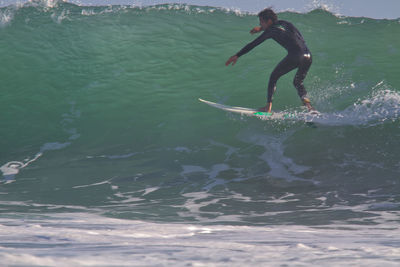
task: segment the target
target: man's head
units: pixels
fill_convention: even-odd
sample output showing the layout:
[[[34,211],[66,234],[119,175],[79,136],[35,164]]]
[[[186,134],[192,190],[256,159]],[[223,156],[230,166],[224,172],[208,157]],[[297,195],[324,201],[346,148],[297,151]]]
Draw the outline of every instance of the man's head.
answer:
[[[278,19],[277,16],[274,11],[270,8],[267,8],[258,13],[258,16],[260,20],[260,24],[263,30],[266,30],[270,25],[275,23]]]

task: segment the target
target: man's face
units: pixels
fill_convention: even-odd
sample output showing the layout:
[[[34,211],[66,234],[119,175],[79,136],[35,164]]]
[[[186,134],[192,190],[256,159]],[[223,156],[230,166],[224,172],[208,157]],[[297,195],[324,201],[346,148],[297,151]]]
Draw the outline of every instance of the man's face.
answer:
[[[261,28],[265,31],[271,24],[271,20],[266,21],[260,17],[259,19]]]

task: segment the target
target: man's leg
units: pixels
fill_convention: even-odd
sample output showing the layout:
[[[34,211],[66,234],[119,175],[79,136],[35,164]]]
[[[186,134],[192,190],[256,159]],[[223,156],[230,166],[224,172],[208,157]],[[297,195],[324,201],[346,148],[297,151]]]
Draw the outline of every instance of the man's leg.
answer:
[[[288,55],[277,65],[271,74],[270,77],[268,85],[268,89],[267,102],[270,103],[272,102],[272,97],[274,93],[276,90],[276,84],[280,77],[286,74],[294,69],[298,67],[298,61],[297,61]]]
[[[307,96],[307,92],[305,88],[303,83],[305,78],[312,63],[312,59],[310,54],[306,54],[301,61],[300,65],[296,74],[293,82],[295,87],[296,88],[301,99],[304,105],[309,109],[313,109]]]

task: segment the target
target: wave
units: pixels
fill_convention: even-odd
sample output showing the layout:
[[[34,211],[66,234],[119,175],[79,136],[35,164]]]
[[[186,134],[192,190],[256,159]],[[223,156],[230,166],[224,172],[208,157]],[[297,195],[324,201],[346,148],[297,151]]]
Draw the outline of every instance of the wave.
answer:
[[[398,14],[395,13],[397,3],[394,3],[394,1],[383,4],[375,3],[371,2],[367,3],[363,3],[363,8],[355,8],[353,3],[338,3],[333,0],[307,0],[300,3],[297,1],[283,1],[273,0],[268,2],[268,6],[273,6],[276,11],[281,12],[291,12],[306,13],[316,9],[322,9],[340,16],[367,17],[376,18],[398,18]],[[32,3],[48,7],[53,7],[60,3],[66,2],[82,6],[123,6],[138,7],[153,6],[168,3],[162,0],[142,1],[130,0],[113,0],[109,1],[97,0],[37,0],[5,0],[0,3],[1,6],[15,5],[19,6]],[[213,6],[226,9],[235,10],[235,12],[249,12],[254,14],[266,7],[264,3],[256,0],[234,1],[224,0],[217,3],[215,1],[181,0],[171,1],[172,4],[179,4],[201,6]]]
[[[98,212],[111,216],[150,220],[226,222],[247,224],[298,223],[299,207],[309,207],[320,202],[320,210],[304,209],[310,214],[317,216],[321,225],[339,219],[344,221],[369,217],[368,200],[375,199],[389,210],[398,206],[398,149],[400,94],[398,36],[393,34],[400,28],[399,21],[336,16],[327,10],[318,9],[307,13],[281,12],[278,16],[294,23],[302,32],[313,55],[313,63],[305,83],[311,102],[323,115],[312,119],[318,127],[303,123],[265,121],[228,114],[199,103],[198,97],[231,105],[257,107],[265,105],[266,81],[273,68],[285,55],[285,50],[269,40],[241,58],[233,68],[225,68],[224,61],[255,37],[247,33],[258,22],[254,14],[222,8],[175,4],[134,7],[128,6],[82,6],[56,1],[35,1],[19,6],[0,8],[2,21],[0,46],[1,64],[0,135],[0,161],[2,197],[8,201],[43,203],[42,212],[47,213],[60,202],[67,206],[92,207]],[[292,82],[294,73],[289,73],[278,82],[273,109],[304,113]],[[27,205],[17,209],[28,212],[39,207]],[[303,218],[302,223],[316,223]],[[3,209],[14,209],[11,203]]]

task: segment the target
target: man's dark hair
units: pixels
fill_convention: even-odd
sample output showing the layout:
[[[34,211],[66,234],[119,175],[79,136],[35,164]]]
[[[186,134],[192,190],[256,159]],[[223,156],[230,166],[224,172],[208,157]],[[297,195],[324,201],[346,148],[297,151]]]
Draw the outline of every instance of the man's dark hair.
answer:
[[[267,8],[258,13],[258,17],[263,19],[266,23],[270,18],[274,24],[278,19],[277,16],[274,11],[270,8]]]

